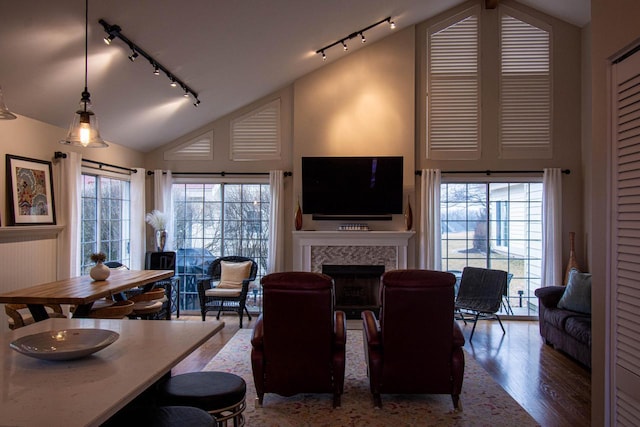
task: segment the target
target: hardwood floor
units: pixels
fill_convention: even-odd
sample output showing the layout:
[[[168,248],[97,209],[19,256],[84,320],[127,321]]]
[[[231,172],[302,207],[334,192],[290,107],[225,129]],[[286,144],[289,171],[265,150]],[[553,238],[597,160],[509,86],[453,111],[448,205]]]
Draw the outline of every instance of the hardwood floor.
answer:
[[[498,383],[542,426],[590,426],[591,390],[590,372],[585,368],[565,355],[544,344],[540,336],[537,321],[502,320],[507,334],[503,335],[497,321],[479,321],[472,342],[468,339],[471,332],[472,324],[465,326],[460,323],[466,338],[465,350],[478,361],[493,378]],[[173,370],[174,374],[201,370],[238,330],[238,318],[234,315],[226,315],[220,318],[227,324],[223,330],[190,355]],[[181,316],[180,320],[201,321],[200,316]],[[245,322],[245,327],[252,327],[252,322]]]

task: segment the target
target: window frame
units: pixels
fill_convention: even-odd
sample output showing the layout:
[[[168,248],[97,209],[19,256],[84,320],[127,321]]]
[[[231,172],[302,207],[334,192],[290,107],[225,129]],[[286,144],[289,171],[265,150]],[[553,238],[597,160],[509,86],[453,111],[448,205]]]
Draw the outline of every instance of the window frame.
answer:
[[[174,177],[172,185],[172,193],[174,185],[183,185],[187,184],[206,185],[263,185],[270,186],[269,178],[266,174],[265,176],[237,177]],[[255,281],[253,282],[255,285],[254,289],[259,290],[259,286],[260,278],[267,273],[267,265],[268,253],[265,253],[257,259],[251,255],[244,255],[254,258],[258,265],[258,273]],[[187,293],[186,284],[190,283],[187,277],[190,274],[177,272],[181,276],[185,284],[182,288],[181,297],[181,311],[197,311],[199,306],[196,304],[195,308],[185,308],[183,303],[187,301],[186,297]],[[222,237],[220,244],[220,254],[211,252],[215,260],[218,256],[231,255],[243,255],[241,254],[228,254],[224,253],[224,237]],[[221,222],[224,228],[224,200],[215,203],[222,203]],[[178,248],[177,244],[178,240],[174,234],[173,238],[176,245],[175,250],[190,248]],[[268,252],[268,231],[267,233],[265,249]],[[257,299],[257,294],[251,294],[251,299]],[[203,237],[203,242],[211,238]],[[209,250],[203,245],[203,250]],[[261,306],[257,306],[258,310],[261,310]],[[174,227],[174,233],[178,227]],[[174,210],[176,203],[174,199]],[[269,197],[269,204],[272,202]],[[266,219],[270,220],[267,214]],[[178,221],[175,217],[173,221]],[[197,302],[197,293],[195,297]],[[171,214],[175,215],[175,211]]]
[[[511,184],[524,183],[536,183],[543,184],[543,178],[539,176],[520,176],[516,177],[512,176],[497,177],[493,176],[487,177],[454,176],[442,176],[440,189],[441,197],[440,203],[442,208],[443,193],[444,195],[443,186],[447,184],[482,184],[486,186],[487,190],[487,201],[485,202],[487,206],[496,205],[489,198],[489,190],[491,184],[507,183]],[[542,271],[540,271],[537,278],[530,275],[527,277],[513,277],[511,284],[516,284],[512,281],[526,281],[525,286],[525,292],[522,297],[527,303],[526,314],[518,314],[514,317],[537,318],[537,299],[534,293],[535,289],[540,288],[540,283]],[[441,261],[442,269],[446,270],[444,243],[446,239],[442,237],[443,232],[441,235]],[[488,234],[487,239],[489,245],[498,240],[498,236],[492,236]],[[491,230],[491,212],[487,211],[487,218],[488,230]],[[542,226],[542,216],[543,214],[541,206],[540,213],[540,226]],[[509,295],[512,301],[520,295]],[[541,194],[540,203],[542,203],[542,193],[545,189],[541,188]],[[444,212],[441,207],[441,222]],[[515,308],[515,304],[511,304],[512,309]],[[489,258],[488,253],[485,259]],[[541,246],[540,251],[544,250]],[[542,252],[539,257],[542,258]],[[539,237],[541,242],[542,236]]]
[[[122,181],[127,183],[128,187],[127,191],[128,199],[124,198],[118,200],[128,201],[129,210],[126,214],[122,216],[121,223],[128,223],[128,230],[125,231],[123,226],[123,233],[125,237],[118,240],[125,245],[120,248],[121,254],[126,256],[121,256],[117,259],[107,259],[107,261],[119,261],[126,265],[130,264],[131,256],[131,222],[132,212],[131,189],[131,182],[130,175],[106,170],[101,170],[91,167],[83,166],[81,169],[82,182],[80,192],[80,214],[79,237],[78,236],[80,270],[82,274],[88,274],[88,270],[95,264],[92,262],[87,262],[91,253],[85,253],[83,248],[86,243],[83,241],[85,216],[84,215],[84,205],[85,197],[83,196],[84,184],[84,176],[91,176],[96,177],[96,199],[95,240],[92,252],[104,252],[102,244],[101,234],[100,202],[102,199],[99,189],[99,182],[103,178]]]

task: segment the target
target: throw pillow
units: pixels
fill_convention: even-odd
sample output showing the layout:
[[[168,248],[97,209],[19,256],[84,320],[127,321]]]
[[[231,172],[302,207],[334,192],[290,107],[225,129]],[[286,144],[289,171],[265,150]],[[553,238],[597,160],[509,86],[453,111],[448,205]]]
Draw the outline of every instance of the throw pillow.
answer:
[[[571,269],[565,291],[558,304],[558,308],[565,309],[582,313],[591,314],[591,274],[587,273],[583,273],[574,268]]]
[[[216,288],[242,288],[242,280],[249,278],[252,265],[252,261],[236,262],[221,261],[221,275],[220,282]]]

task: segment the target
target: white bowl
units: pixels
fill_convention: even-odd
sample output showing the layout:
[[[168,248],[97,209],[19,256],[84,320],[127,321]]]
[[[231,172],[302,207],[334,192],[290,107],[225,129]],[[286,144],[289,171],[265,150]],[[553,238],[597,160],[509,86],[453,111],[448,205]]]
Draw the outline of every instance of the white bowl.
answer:
[[[94,353],[106,347],[114,342],[119,338],[119,334],[111,330],[97,329],[65,329],[61,330],[54,330],[25,336],[15,340],[9,344],[11,348],[25,355],[39,359],[50,360],[69,360],[81,358]]]

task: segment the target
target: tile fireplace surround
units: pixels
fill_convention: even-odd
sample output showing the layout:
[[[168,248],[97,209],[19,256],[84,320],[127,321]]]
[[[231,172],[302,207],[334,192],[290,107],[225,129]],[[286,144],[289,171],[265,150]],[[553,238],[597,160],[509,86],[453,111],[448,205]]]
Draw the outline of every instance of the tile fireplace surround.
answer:
[[[413,249],[409,244],[410,239],[414,236],[415,232],[411,231],[293,231],[293,246],[294,252],[293,267],[295,271],[303,271],[322,272],[322,264],[343,265],[385,265],[385,271],[396,269],[413,268],[408,260],[413,258]]]

